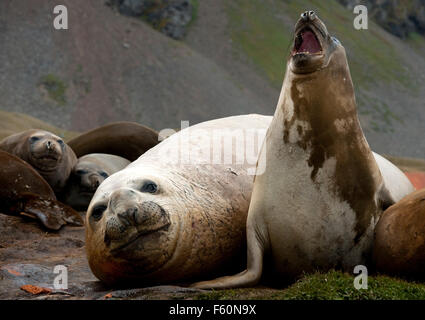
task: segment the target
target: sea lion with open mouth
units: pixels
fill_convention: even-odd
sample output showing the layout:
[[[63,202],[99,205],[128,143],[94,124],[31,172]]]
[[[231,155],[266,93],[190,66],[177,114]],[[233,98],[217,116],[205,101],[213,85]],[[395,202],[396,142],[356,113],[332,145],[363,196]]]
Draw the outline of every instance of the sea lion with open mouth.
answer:
[[[376,161],[363,134],[357,115],[354,91],[344,48],[339,41],[329,34],[326,27],[313,11],[303,12],[295,27],[294,44],[290,55],[279,101],[259,157],[258,166],[266,168],[264,174],[256,175],[247,220],[247,269],[236,275],[194,284],[197,288],[222,288],[251,286],[258,283],[263,274],[263,265],[266,260],[265,274],[271,275],[274,283],[286,283],[295,279],[304,272],[326,271],[332,268],[340,268],[352,272],[355,265],[366,264],[371,252],[374,228],[383,210],[395,202],[390,186],[386,186]]]
[[[60,193],[65,185],[70,175],[72,169],[75,165],[77,161],[76,155],[70,147],[59,137],[49,132],[42,130],[31,129],[17,134],[12,135],[0,141],[0,150],[8,152],[20,158],[28,163],[39,172],[41,176],[45,179],[56,193]]]

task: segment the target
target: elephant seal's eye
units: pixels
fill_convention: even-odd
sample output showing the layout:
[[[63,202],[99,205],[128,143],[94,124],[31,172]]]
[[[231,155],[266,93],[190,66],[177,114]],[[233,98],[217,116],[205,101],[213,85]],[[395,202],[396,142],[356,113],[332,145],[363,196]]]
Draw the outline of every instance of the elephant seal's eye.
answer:
[[[30,138],[30,142],[33,143],[39,140],[40,140],[40,138],[35,136]]]
[[[77,170],[75,173],[75,174],[80,176],[84,175],[88,173],[86,170]]]
[[[152,181],[148,181],[144,183],[141,189],[141,192],[154,193],[156,193],[158,189],[157,185],[153,182]]]
[[[63,140],[60,139],[56,141],[59,143],[62,147],[65,145]]]
[[[99,205],[93,208],[91,216],[95,221],[99,221],[102,217],[104,212],[107,208],[107,206],[103,205]]]
[[[102,171],[98,173],[100,174],[99,175],[106,179],[107,178],[109,177],[107,173]]]

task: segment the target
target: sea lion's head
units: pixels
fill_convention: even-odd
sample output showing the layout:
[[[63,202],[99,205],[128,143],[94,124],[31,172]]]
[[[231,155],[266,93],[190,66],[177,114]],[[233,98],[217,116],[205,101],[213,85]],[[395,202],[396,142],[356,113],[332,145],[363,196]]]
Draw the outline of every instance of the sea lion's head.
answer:
[[[56,170],[57,166],[61,161],[67,147],[63,140],[59,137],[47,131],[37,130],[30,134],[27,139],[26,143],[28,150],[27,161],[34,167],[38,170],[45,172]]]
[[[110,173],[98,163],[89,160],[85,157],[81,157],[77,162],[72,171],[66,187],[66,191],[64,193],[64,201],[73,207],[80,210],[86,210],[93,196],[97,189],[104,180],[109,177]]]
[[[88,208],[86,219],[86,246],[89,263],[94,274],[104,282],[112,283],[118,280],[123,281],[134,278],[141,279],[156,279],[151,274],[161,272],[173,257],[179,234],[180,219],[177,213],[176,203],[183,202],[176,199],[173,183],[166,177],[146,168],[134,167],[128,168],[112,175],[98,188]]]
[[[294,39],[293,44],[288,63],[291,71],[296,74],[305,74],[312,73],[327,67],[332,59],[337,59],[338,55],[342,54],[345,58],[345,50],[339,41],[334,37],[329,34],[325,25],[319,18],[314,11],[305,11],[301,16],[295,26]]]

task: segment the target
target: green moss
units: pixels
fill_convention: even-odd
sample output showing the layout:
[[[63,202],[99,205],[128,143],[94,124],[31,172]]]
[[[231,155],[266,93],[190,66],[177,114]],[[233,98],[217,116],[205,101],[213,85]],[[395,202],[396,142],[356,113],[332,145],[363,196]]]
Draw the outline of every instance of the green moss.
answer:
[[[195,22],[198,16],[199,4],[199,0],[190,0],[190,2],[192,6],[192,17],[190,22],[188,26],[188,28]]]
[[[232,39],[253,62],[258,67],[259,71],[264,73],[275,87],[280,87],[281,85],[286,65],[286,55],[289,50],[290,40],[292,36],[276,16],[277,12],[284,12],[282,3],[272,1],[277,8],[271,5],[269,0],[262,1],[258,0],[234,0],[226,2],[226,11],[229,17],[229,26]]]
[[[43,76],[40,80],[40,84],[47,90],[49,97],[55,101],[60,105],[62,105],[62,106],[66,104],[66,97],[65,95],[67,87],[65,83],[53,74],[49,74],[45,76]]]
[[[326,273],[317,273],[306,275],[294,284],[283,290],[258,288],[240,289],[212,291],[198,295],[194,299],[210,299],[215,300],[226,299],[259,299],[300,300],[391,300],[395,299],[402,300],[410,300],[425,299],[425,285],[393,278],[386,276],[369,276],[368,281],[368,289],[355,289],[353,284],[354,276],[349,274],[335,271],[330,271]]]

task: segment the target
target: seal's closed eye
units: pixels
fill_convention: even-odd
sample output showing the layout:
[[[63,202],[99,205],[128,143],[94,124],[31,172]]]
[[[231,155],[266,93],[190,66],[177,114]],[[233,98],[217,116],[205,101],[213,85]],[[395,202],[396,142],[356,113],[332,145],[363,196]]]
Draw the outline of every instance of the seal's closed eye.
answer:
[[[30,142],[33,143],[39,140],[40,140],[40,138],[35,136],[30,138]]]

